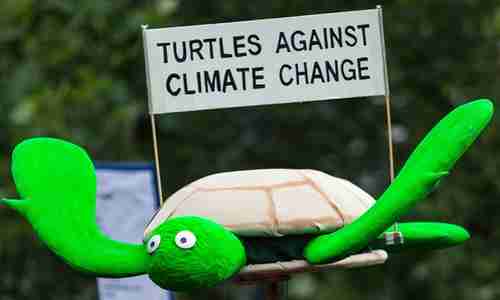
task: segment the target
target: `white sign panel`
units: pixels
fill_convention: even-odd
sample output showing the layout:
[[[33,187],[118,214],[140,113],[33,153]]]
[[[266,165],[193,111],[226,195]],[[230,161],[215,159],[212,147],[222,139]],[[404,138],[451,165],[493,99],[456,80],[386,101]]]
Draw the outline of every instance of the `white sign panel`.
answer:
[[[382,95],[387,94],[385,70],[384,45],[380,9],[367,10],[217,24],[153,29],[144,29],[143,33],[150,106],[150,111],[155,114],[162,113],[269,104]]]
[[[114,239],[131,243],[142,243],[143,232],[147,224],[157,209],[158,203],[155,186],[153,166],[149,164],[140,165],[104,164],[96,165],[97,182],[97,192],[96,211],[97,221],[104,233]],[[173,299],[168,292],[157,286],[145,275],[128,278],[118,279],[98,278],[98,284],[99,300],[164,300]]]

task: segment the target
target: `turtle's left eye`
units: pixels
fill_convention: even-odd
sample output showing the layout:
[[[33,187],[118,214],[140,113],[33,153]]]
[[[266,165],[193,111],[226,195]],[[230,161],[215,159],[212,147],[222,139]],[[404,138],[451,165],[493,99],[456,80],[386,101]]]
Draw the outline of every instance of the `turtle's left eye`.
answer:
[[[178,247],[184,249],[189,249],[195,246],[196,242],[196,237],[191,231],[185,230],[183,231],[178,232],[175,238],[175,242]]]
[[[149,254],[151,254],[155,252],[158,248],[160,245],[161,239],[160,235],[155,235],[149,239],[149,240],[147,244],[147,249]]]

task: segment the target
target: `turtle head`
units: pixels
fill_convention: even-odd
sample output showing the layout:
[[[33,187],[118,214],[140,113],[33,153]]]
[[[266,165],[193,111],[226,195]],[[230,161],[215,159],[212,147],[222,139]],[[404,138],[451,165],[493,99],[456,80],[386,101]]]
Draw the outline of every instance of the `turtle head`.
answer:
[[[145,246],[151,257],[151,261],[148,273],[151,279],[158,285],[163,288],[175,291],[179,291],[211,287],[222,281],[226,280],[239,271],[246,261],[245,249],[239,239],[232,233],[217,223],[204,218],[193,216],[185,216],[168,219],[150,233],[145,240]]]

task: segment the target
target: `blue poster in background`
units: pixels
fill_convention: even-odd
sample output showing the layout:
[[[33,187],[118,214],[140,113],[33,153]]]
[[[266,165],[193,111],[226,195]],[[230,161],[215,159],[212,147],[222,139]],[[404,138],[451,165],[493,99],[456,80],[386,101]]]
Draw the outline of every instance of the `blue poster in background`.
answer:
[[[126,164],[116,163],[96,163],[97,185],[96,215],[98,224],[105,234],[116,240],[132,243],[142,243],[143,231],[159,206],[159,200],[157,192],[154,165],[149,163]],[[156,286],[148,277],[148,275],[119,279],[98,278],[98,292],[100,300],[169,300],[174,298],[172,294]]]

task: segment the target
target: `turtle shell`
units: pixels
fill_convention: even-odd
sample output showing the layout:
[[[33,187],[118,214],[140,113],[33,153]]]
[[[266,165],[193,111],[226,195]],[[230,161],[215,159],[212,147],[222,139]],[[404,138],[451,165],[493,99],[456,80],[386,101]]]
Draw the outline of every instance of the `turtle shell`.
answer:
[[[276,237],[293,234],[314,234],[334,231],[338,228],[350,223],[374,204],[374,199],[360,188],[345,179],[337,178],[316,170],[272,169],[253,170],[219,173],[202,178],[184,187],[168,198],[163,206],[154,217],[146,229],[145,236],[169,218],[179,216],[194,215],[208,218],[222,225],[236,234],[242,236],[263,236]]]

